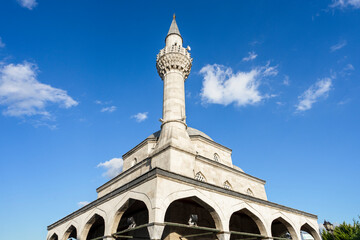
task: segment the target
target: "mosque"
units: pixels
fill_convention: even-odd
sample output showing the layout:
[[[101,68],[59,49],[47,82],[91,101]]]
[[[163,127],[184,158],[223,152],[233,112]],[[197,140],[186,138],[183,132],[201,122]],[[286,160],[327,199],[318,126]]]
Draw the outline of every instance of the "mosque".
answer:
[[[303,231],[307,233],[315,240],[321,240],[316,215],[281,205],[268,201],[265,189],[265,181],[246,173],[232,163],[232,150],[220,144],[204,133],[196,129],[189,127],[186,123],[184,86],[191,69],[193,60],[190,55],[190,47],[183,48],[183,40],[174,17],[165,40],[165,47],[157,54],[156,65],[158,73],[164,84],[163,101],[163,112],[161,122],[161,130],[152,134],[123,155],[123,171],[114,178],[97,188],[98,198],[85,206],[48,226],[47,240],[61,240],[74,239],[85,240],[118,239],[183,240],[227,240],[244,239],[249,240],[264,239],[287,240],[285,239],[301,240]]]

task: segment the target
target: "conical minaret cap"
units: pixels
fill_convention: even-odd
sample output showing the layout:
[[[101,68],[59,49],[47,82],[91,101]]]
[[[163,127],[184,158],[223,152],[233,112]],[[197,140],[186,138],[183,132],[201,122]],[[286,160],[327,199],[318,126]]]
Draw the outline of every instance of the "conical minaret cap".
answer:
[[[171,35],[172,34],[176,34],[180,36],[181,38],[181,35],[177,25],[176,21],[175,17],[176,19],[175,13],[173,16],[173,19],[169,30],[167,36]]]

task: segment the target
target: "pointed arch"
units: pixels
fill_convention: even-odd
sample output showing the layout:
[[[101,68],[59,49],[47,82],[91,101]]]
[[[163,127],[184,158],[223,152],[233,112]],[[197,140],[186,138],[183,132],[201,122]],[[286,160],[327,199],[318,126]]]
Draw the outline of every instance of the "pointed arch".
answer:
[[[55,233],[53,233],[49,239],[50,240],[58,240],[58,235]]]
[[[78,238],[77,236],[78,232],[77,234],[77,228],[73,225],[71,224],[67,229],[64,234],[62,239],[65,240],[69,239],[71,237],[76,239]]]
[[[258,228],[261,235],[268,236],[270,235],[267,230],[265,224],[266,221],[265,220],[261,213],[257,211],[257,210],[247,203],[246,202],[242,202],[231,207],[230,214],[228,218],[229,220],[229,226],[230,224],[231,217],[234,213],[239,212],[241,212],[249,216],[256,224]]]
[[[273,215],[273,219],[271,223],[271,236],[276,237],[285,237],[286,234],[287,236],[286,230],[293,240],[298,240],[298,236],[293,223],[292,222],[287,216],[280,212],[279,212]]]
[[[216,228],[222,230],[226,231],[228,230],[228,226],[227,225],[223,226],[224,220],[224,215],[221,209],[218,204],[206,196],[197,189],[187,189],[189,190],[177,191],[172,193],[167,196],[162,203],[160,209],[164,209],[164,211],[160,212],[159,215],[159,219],[160,221],[164,221],[166,212],[171,203],[177,200],[187,198],[194,198],[200,200],[200,205],[205,203],[205,208],[209,211],[215,223]]]
[[[101,221],[103,222],[104,228],[103,232],[105,233],[105,227],[107,223],[106,220],[106,212],[98,208],[95,208],[88,216],[85,221],[80,237],[80,239],[85,240],[86,240],[91,229],[94,224],[95,223],[100,225],[102,224]]]
[[[114,213],[111,217],[109,223],[111,224],[110,229],[110,233],[115,233],[117,228],[117,224],[118,224],[122,216],[126,210],[129,205],[129,201],[130,199],[137,200],[142,202],[146,205],[149,215],[149,222],[151,218],[152,220],[153,218],[153,213],[152,209],[153,209],[152,203],[150,199],[145,193],[135,192],[129,191],[131,192],[127,192],[115,206],[114,209],[115,209]]]
[[[300,231],[304,231],[311,235],[314,239],[315,240],[321,240],[321,237],[320,237],[318,232],[308,223],[305,223],[301,226]]]

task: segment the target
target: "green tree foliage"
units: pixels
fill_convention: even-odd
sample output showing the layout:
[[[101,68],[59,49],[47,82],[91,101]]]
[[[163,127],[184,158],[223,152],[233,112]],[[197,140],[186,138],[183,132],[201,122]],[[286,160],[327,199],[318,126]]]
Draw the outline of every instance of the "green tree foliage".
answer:
[[[360,222],[355,220],[354,219],[353,224],[348,224],[344,222],[338,226],[335,227],[334,230],[333,234],[325,230],[321,232],[322,239],[325,240],[360,240]],[[360,220],[360,215],[359,218]]]

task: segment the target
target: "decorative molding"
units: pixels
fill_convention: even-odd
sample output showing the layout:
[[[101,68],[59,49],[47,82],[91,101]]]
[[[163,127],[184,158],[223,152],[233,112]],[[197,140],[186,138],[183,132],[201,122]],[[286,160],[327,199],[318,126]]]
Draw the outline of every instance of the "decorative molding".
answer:
[[[184,76],[184,80],[187,79],[187,78],[190,73],[191,68],[193,59],[192,59],[188,50],[179,45],[174,45],[165,47],[164,49],[160,50],[159,54],[157,56],[156,67],[159,75],[163,80],[167,73],[168,73],[173,70],[177,70],[181,72]]]

